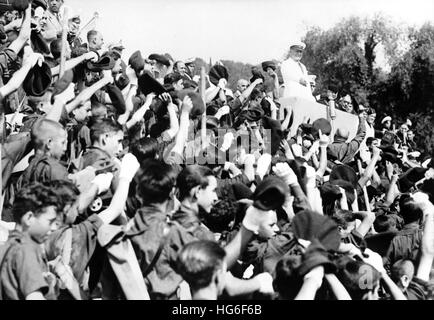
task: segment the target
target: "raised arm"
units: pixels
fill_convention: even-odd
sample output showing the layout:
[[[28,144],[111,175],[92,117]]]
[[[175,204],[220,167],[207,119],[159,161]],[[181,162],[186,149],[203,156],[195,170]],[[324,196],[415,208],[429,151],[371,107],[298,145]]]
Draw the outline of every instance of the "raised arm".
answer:
[[[171,151],[178,154],[182,156],[184,152],[184,148],[188,137],[189,123],[189,115],[193,107],[193,104],[190,98],[187,95],[182,102],[180,120],[179,131],[176,137],[175,145]]]
[[[380,154],[381,150],[377,147],[373,147],[373,154],[372,158],[370,162],[359,181],[360,187],[364,187],[371,178],[375,170],[375,167],[377,163],[380,159]]]
[[[130,184],[140,166],[139,162],[137,161],[136,157],[131,154],[126,154],[122,160],[118,186],[111,202],[108,208],[100,213],[98,215],[105,224],[109,224],[119,216],[123,211],[128,197],[129,187]]]
[[[327,167],[327,149],[329,142],[329,137],[326,135],[322,134],[321,130],[319,133],[320,137],[319,144],[319,158],[320,156],[319,163],[319,167],[317,171],[316,170],[316,175],[320,177],[323,177],[326,171]]]
[[[356,218],[362,221],[361,224],[357,227],[356,231],[363,237],[367,236],[366,235],[372,227],[376,217],[374,212],[369,212],[363,211],[365,212],[359,212],[355,213]]]
[[[129,129],[142,120],[145,114],[151,105],[154,98],[155,98],[155,93],[151,93],[146,96],[146,98],[145,103],[136,111],[130,120],[126,123],[126,127]],[[127,97],[128,101],[129,97]]]
[[[252,83],[250,85],[240,96],[239,99],[242,103],[247,100],[250,96],[254,88],[258,85],[264,82],[263,81],[264,80],[260,79],[261,78],[257,79]]]
[[[114,79],[113,78],[110,70],[106,71],[104,71],[104,77],[100,80],[94,84],[92,86],[85,89],[70,103],[65,107],[68,114],[74,110],[76,108],[91,98],[93,94],[104,87],[108,84],[113,83]]]
[[[0,88],[0,94],[2,97],[6,97],[10,94],[14,92],[21,86],[30,70],[38,63],[42,63],[43,59],[42,55],[32,52],[29,47],[29,52],[25,53],[24,61],[22,66],[19,70],[15,72],[9,82]]]
[[[346,289],[336,276],[335,274],[326,274],[324,278],[325,278],[331,290],[335,296],[337,300],[352,300],[351,297]]]
[[[27,42],[30,38],[31,30],[31,6],[29,5],[25,12],[20,31],[18,38],[12,42],[9,46],[9,49],[13,50],[17,55],[23,48]],[[15,23],[17,23],[15,21],[10,24]],[[5,29],[6,30],[8,26],[6,26]]]
[[[314,300],[317,292],[320,287],[321,287],[324,275],[324,268],[325,267],[321,266],[314,268],[314,269],[304,276],[303,283],[302,287],[297,295],[294,300]]]
[[[422,239],[420,249],[421,255],[416,275],[417,278],[425,281],[429,281],[430,279],[431,268],[434,260],[434,206],[429,200],[427,194],[414,194],[413,198],[415,198],[421,207],[423,211],[424,217],[424,226]]]
[[[70,59],[71,60],[66,61],[65,66],[65,71],[70,70],[74,68],[81,63],[89,60],[95,62],[98,60],[98,55],[94,52],[91,51],[78,57]],[[55,66],[57,67],[51,68],[51,70],[52,76],[56,76],[59,75],[60,71],[60,66]]]

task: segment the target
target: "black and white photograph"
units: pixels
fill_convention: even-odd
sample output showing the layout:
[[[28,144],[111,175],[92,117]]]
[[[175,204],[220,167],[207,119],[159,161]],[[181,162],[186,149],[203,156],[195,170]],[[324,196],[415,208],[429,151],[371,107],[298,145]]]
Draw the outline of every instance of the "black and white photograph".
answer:
[[[232,317],[264,319],[280,300],[334,301],[339,300],[434,300],[434,0],[0,0],[0,300],[82,300],[98,306],[97,300],[147,300],[158,304],[159,319],[188,319]]]

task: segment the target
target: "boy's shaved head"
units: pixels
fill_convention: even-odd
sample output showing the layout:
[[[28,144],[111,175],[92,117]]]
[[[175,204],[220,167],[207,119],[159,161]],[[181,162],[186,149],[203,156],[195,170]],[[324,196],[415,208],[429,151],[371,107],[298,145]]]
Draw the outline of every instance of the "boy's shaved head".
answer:
[[[64,127],[59,123],[52,120],[47,119],[43,119],[37,121],[34,125],[31,132],[32,140],[34,144],[36,149],[42,149],[45,145],[48,139],[53,139],[58,137],[64,131]]]

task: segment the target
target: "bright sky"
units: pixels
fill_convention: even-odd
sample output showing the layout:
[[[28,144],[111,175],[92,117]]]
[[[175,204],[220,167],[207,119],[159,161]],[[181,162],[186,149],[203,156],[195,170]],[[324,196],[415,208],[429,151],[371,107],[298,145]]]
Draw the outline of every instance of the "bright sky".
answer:
[[[408,25],[420,25],[428,21],[434,23],[434,0],[263,0],[100,0],[64,0],[66,4],[80,13],[82,17],[82,27],[97,10],[100,16],[96,27],[103,32],[106,43],[122,41],[126,49],[123,57],[127,60],[131,53],[139,49],[147,56],[152,53],[169,53],[176,59],[182,60],[191,57],[200,57],[207,61],[211,57],[214,61],[218,59],[226,59],[255,64],[268,59],[281,59],[291,39],[302,36],[308,25],[316,25],[327,29],[342,18],[352,15],[366,16],[381,12],[398,22]]]

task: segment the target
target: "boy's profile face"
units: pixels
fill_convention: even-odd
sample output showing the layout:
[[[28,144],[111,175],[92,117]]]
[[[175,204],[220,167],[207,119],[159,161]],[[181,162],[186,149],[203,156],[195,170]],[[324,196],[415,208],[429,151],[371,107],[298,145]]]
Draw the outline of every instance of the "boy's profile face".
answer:
[[[264,239],[269,239],[276,235],[279,231],[279,228],[277,224],[277,216],[275,211],[270,211],[267,215],[267,219],[263,221],[259,228],[258,235],[259,238]]]
[[[214,204],[218,199],[216,192],[217,185],[217,181],[215,177],[213,176],[209,176],[207,177],[208,181],[208,185],[206,188],[202,189],[199,190],[196,196],[197,196],[198,205],[208,213],[212,211],[211,210]]]
[[[56,223],[57,219],[57,212],[55,206],[50,206],[46,208],[37,216],[33,214],[32,215],[29,220],[29,225],[28,232],[32,239],[38,243],[41,244],[45,242],[50,234],[58,228]]]
[[[51,144],[50,147],[50,152],[53,157],[57,159],[59,159],[63,156],[67,149],[67,134],[65,130],[59,130],[58,135],[58,136],[52,138]]]
[[[122,131],[120,131],[116,133],[108,133],[105,137],[103,145],[103,149],[111,156],[114,157],[118,155],[123,149],[123,145],[122,144],[124,137],[124,135]]]

